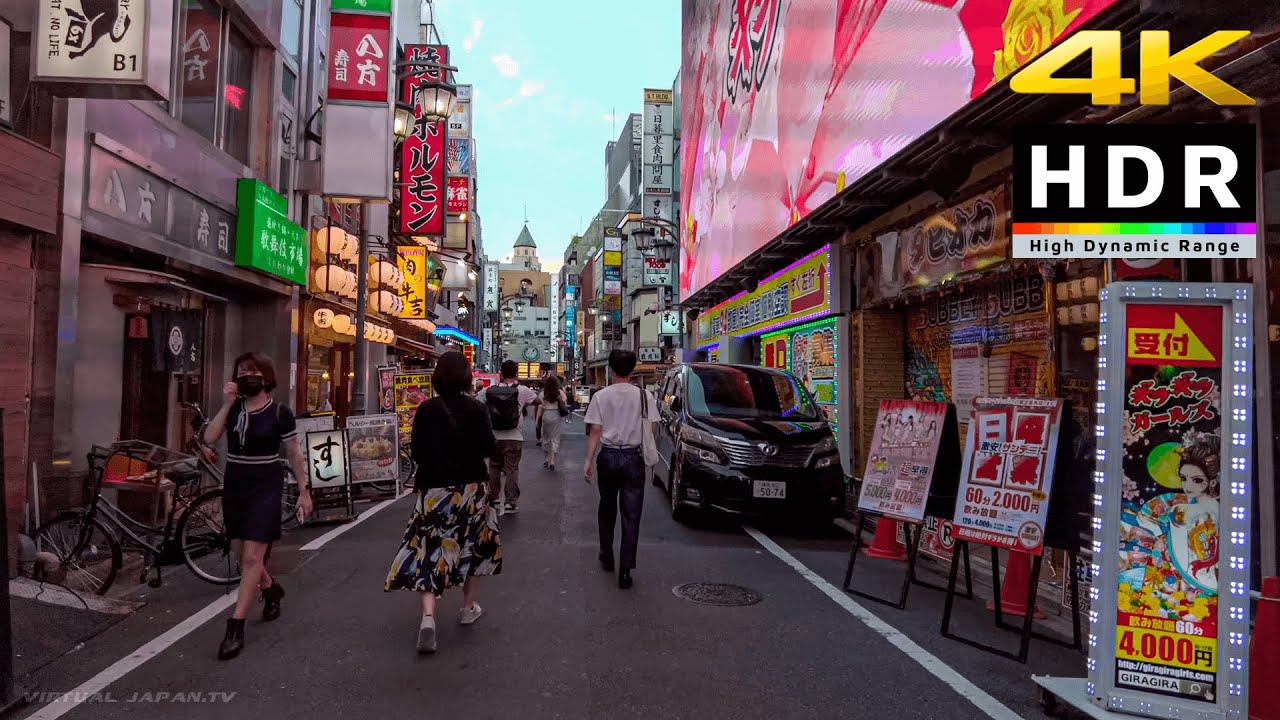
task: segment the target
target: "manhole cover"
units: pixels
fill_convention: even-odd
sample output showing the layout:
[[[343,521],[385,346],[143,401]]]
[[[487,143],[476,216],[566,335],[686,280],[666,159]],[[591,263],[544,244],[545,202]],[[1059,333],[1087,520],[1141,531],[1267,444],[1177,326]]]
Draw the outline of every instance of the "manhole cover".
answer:
[[[672,592],[677,596],[701,604],[726,607],[746,606],[756,604],[764,600],[762,595],[748,588],[732,584],[712,583],[689,583],[674,587]]]

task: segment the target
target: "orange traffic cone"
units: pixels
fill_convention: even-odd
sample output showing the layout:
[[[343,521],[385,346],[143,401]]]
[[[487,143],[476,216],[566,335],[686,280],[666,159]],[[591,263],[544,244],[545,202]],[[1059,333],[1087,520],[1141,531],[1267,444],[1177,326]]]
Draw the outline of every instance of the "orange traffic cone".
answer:
[[[895,560],[905,560],[907,555],[904,547],[900,545],[897,539],[898,521],[887,517],[880,517],[877,522],[872,544],[864,549],[866,556],[878,559]]]
[[[1248,717],[1252,720],[1280,720],[1280,577],[1269,577],[1264,579],[1262,586],[1262,599],[1258,606],[1250,647],[1249,662]]]
[[[1029,554],[1017,551],[1010,551],[1006,564],[1000,592],[1002,614],[1025,618],[1027,612],[1026,600],[1030,588],[1031,576],[1031,558]],[[1037,607],[1033,609],[1035,619],[1043,619],[1047,616]],[[986,608],[990,611],[994,611],[994,601],[989,601]]]

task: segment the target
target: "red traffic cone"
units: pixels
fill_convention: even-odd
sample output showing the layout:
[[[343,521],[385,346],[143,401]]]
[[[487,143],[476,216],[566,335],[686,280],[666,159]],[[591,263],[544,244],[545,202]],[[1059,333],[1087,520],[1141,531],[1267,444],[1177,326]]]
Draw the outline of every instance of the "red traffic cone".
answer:
[[[887,517],[880,517],[877,522],[872,544],[864,549],[866,556],[878,559],[895,560],[905,560],[907,556],[905,549],[897,540],[898,521]]]
[[[1030,588],[1031,578],[1031,555],[1018,551],[1010,551],[1006,564],[1000,592],[1002,614],[1025,617],[1027,613],[1026,599]],[[1033,609],[1035,619],[1043,619],[1047,616],[1037,607]],[[994,601],[989,601],[986,608],[990,611],[994,611]]]
[[[1248,715],[1251,720],[1280,720],[1280,577],[1269,577],[1264,579],[1262,586],[1262,599],[1258,606],[1250,647],[1249,662]]]

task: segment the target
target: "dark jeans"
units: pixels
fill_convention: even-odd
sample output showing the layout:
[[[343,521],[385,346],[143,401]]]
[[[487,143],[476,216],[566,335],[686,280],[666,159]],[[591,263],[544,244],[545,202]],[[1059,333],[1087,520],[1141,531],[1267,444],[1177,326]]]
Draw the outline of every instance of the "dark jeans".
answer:
[[[600,495],[598,514],[601,553],[613,557],[613,543],[616,519],[620,508],[622,520],[622,531],[619,570],[626,571],[636,567],[637,546],[643,502],[645,468],[640,448],[626,449],[602,447],[596,459],[596,470]]]

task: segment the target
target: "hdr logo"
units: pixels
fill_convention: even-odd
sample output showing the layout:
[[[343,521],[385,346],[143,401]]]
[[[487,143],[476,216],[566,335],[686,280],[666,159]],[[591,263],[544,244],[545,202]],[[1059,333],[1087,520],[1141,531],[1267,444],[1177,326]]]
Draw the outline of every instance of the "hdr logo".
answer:
[[[1020,128],[1014,131],[1013,228],[1013,256],[1024,258],[1061,258],[1100,257],[1131,259],[1178,257],[1256,257],[1256,131],[1253,125],[1238,124],[1198,125],[1066,125]]]

